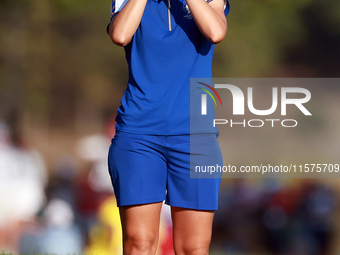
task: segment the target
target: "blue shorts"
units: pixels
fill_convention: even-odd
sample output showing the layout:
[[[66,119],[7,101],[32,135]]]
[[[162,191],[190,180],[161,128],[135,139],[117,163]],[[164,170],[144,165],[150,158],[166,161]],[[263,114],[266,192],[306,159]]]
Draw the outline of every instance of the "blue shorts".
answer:
[[[117,200],[118,206],[132,205],[159,202],[165,200],[165,203],[171,206],[201,210],[217,210],[218,206],[218,195],[221,178],[190,178],[190,160],[206,158],[213,165],[223,165],[221,151],[215,134],[183,135],[172,135],[168,136],[135,134],[118,131],[113,139],[109,151],[108,161],[109,165],[109,171]],[[200,143],[193,146],[196,153],[190,153],[190,137],[195,136],[195,143]]]

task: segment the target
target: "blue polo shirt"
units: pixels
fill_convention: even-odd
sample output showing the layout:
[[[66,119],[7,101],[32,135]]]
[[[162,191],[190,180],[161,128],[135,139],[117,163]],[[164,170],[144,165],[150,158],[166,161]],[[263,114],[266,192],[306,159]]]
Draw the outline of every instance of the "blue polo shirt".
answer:
[[[129,71],[129,78],[127,87],[121,100],[121,105],[118,109],[116,129],[125,132],[131,133],[161,135],[173,135],[190,134],[190,78],[212,78],[212,60],[215,45],[209,42],[202,34],[196,25],[185,0],[170,0],[171,31],[169,31],[168,0],[148,0],[139,26],[130,43],[125,48]],[[123,8],[127,0],[116,0],[111,3],[112,16]],[[225,13],[227,17],[230,8],[229,1],[226,1]],[[206,130],[197,132],[217,132],[217,129]]]

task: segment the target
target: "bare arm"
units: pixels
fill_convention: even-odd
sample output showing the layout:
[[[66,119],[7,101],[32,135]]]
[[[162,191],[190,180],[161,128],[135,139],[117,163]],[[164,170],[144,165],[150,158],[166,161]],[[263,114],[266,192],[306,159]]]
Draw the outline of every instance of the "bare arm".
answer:
[[[221,42],[225,36],[227,29],[227,23],[226,18],[224,12],[224,0],[214,0],[208,4],[205,0],[186,0],[189,7],[192,15],[198,27],[202,33],[210,42],[215,44]]]
[[[147,0],[129,0],[119,13],[116,14],[112,19],[109,26],[109,34],[112,41],[116,44],[120,46],[125,46],[130,42],[140,23],[143,15]]]

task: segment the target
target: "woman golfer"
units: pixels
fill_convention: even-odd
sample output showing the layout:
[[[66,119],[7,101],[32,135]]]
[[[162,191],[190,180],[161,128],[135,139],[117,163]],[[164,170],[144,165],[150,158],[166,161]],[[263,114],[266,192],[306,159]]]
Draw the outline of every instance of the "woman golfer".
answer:
[[[112,3],[112,16],[107,30],[114,44],[124,46],[129,73],[129,80],[118,111],[116,129],[117,133],[113,139],[109,152],[109,169],[121,217],[123,232],[123,246],[124,254],[155,254],[157,248],[160,214],[163,201],[171,206],[173,224],[174,248],[176,254],[208,254],[214,213],[218,206],[218,194],[221,178],[190,178],[190,158],[193,154],[198,158],[204,158],[215,164],[223,165],[215,128],[196,128],[194,133],[190,131],[190,78],[212,78],[212,60],[214,45],[224,39],[227,29],[226,17],[229,11],[229,0],[117,0]],[[190,139],[194,135],[196,139],[195,154],[190,149]]]

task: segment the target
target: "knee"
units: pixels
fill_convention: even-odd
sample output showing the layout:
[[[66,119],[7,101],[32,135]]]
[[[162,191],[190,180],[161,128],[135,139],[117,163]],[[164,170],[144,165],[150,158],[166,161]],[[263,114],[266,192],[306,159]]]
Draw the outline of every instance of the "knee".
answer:
[[[174,246],[176,255],[208,255],[209,251],[209,246],[210,242],[198,242],[200,243],[196,243],[186,244],[184,243],[180,245],[176,245]]]
[[[158,238],[154,235],[136,234],[138,235],[129,235],[124,238],[124,254],[128,255],[132,255],[153,254],[156,250]]]

